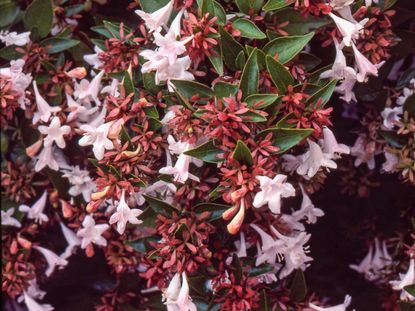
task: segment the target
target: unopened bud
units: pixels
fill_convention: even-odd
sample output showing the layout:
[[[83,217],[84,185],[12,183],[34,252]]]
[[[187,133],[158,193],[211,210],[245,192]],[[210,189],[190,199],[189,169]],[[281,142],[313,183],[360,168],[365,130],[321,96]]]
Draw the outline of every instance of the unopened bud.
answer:
[[[136,157],[139,153],[141,149],[141,147],[139,144],[137,148],[135,151],[129,151],[127,150],[122,152],[122,155],[126,157],[127,158],[131,158]]]
[[[113,122],[108,132],[108,133],[107,137],[111,139],[118,139],[120,133],[124,124],[124,120],[122,118]]]
[[[38,152],[42,146],[43,142],[43,140],[41,139],[39,140],[30,146],[26,148],[26,154],[31,158],[33,158]]]
[[[17,235],[17,241],[21,247],[22,245],[22,247],[27,250],[31,249],[32,245],[32,243],[28,240],[24,238],[19,235]]]
[[[234,235],[238,233],[242,224],[244,220],[245,214],[245,208],[243,201],[244,202],[242,199],[239,211],[230,223],[228,224],[227,229],[230,234]]]
[[[66,72],[66,75],[71,78],[82,79],[87,75],[87,71],[86,70],[84,67],[78,67],[73,69],[68,72]]]
[[[97,200],[99,201],[91,201],[87,204],[86,209],[86,210],[88,213],[92,213],[96,211],[102,202],[102,200]]]
[[[110,186],[106,186],[102,191],[96,192],[91,194],[91,200],[95,201],[98,200],[105,198],[106,195],[110,188]]]
[[[226,221],[230,220],[235,214],[238,210],[238,205],[237,207],[236,205],[222,213],[222,218]]]
[[[63,217],[65,218],[69,218],[73,216],[74,212],[73,208],[70,204],[65,201],[61,199],[60,201],[62,210]]]

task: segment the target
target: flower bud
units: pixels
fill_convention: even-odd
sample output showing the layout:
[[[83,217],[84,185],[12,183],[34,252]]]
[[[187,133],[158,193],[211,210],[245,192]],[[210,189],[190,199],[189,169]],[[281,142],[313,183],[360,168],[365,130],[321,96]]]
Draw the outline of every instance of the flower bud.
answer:
[[[138,155],[141,149],[141,147],[139,144],[137,148],[135,151],[129,151],[127,150],[122,152],[121,154],[127,158],[132,158]]]
[[[105,198],[106,195],[110,188],[110,186],[106,186],[102,191],[96,192],[91,194],[91,200],[94,201],[99,200]]]
[[[62,213],[64,218],[68,218],[72,217],[74,213],[73,208],[70,204],[65,201],[61,199],[60,201],[62,209]]]
[[[30,146],[26,148],[26,154],[31,158],[33,158],[38,152],[42,146],[43,142],[43,140],[41,139],[39,140]]]
[[[225,221],[230,220],[235,214],[238,210],[238,206],[234,205],[236,206],[233,206],[233,207],[229,209],[224,212],[223,211],[222,217]]]
[[[115,121],[114,121],[109,130],[108,133],[107,137],[111,139],[118,139],[120,133],[124,124],[124,120],[122,118]]]
[[[17,235],[17,241],[21,247],[22,245],[22,247],[27,250],[31,249],[32,245],[32,243],[28,240],[24,238],[19,235]]]
[[[68,72],[66,72],[66,75],[71,78],[82,79],[87,75],[87,71],[86,70],[84,67],[78,67],[73,69]]]
[[[227,226],[227,229],[230,234],[234,235],[238,233],[241,226],[243,222],[245,214],[245,209],[244,200],[242,200],[241,203],[239,211],[233,219]]]

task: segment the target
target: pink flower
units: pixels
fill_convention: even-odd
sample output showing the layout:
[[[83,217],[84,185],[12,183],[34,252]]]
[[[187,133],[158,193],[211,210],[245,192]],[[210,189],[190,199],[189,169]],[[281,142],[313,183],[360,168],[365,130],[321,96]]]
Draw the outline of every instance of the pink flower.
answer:
[[[19,207],[19,211],[26,213],[27,213],[27,218],[30,219],[34,219],[36,223],[42,224],[42,222],[46,222],[49,220],[47,215],[43,213],[46,204],[47,198],[47,191],[45,190],[41,197],[30,207],[26,205],[20,205]]]
[[[342,144],[338,144],[338,143],[332,131],[327,127],[323,127],[323,136],[324,134],[323,143],[323,152],[329,155],[333,158],[340,158],[339,154],[349,154],[350,152],[350,148],[346,145]]]
[[[332,18],[343,37],[343,42],[346,46],[350,46],[354,40],[358,39],[362,30],[364,25],[368,20],[367,18],[358,23],[354,23],[340,17],[332,13],[329,13],[329,16]]]
[[[110,226],[107,224],[101,224],[95,225],[95,221],[91,215],[87,215],[84,219],[82,225],[84,227],[77,232],[77,236],[81,238],[81,248],[84,249],[90,244],[93,243],[100,246],[106,246],[107,242],[105,238],[101,236]]]
[[[45,258],[47,262],[48,266],[47,270],[45,271],[45,275],[48,277],[53,273],[56,267],[62,268],[68,264],[68,262],[66,259],[62,258],[53,252],[45,248],[38,246],[34,246],[33,248],[39,251]]]
[[[83,56],[84,60],[95,69],[100,69],[100,68],[102,65],[102,63],[100,59],[99,58],[99,54],[103,52],[104,51],[97,46],[94,46],[94,54],[88,54]]]
[[[66,146],[65,139],[64,141],[63,135],[67,135],[71,132],[71,128],[69,126],[65,125],[61,126],[61,123],[59,118],[58,117],[54,117],[51,122],[49,126],[39,126],[38,129],[43,135],[47,135],[44,139],[44,146],[47,147],[52,146],[53,142],[55,142],[58,147],[61,148],[65,148]]]
[[[141,10],[136,10],[135,13],[144,20],[146,26],[150,33],[151,32],[158,32],[160,31],[162,26],[167,25],[165,24],[169,21],[173,8],[173,1],[169,1],[165,6],[159,9],[152,13],[147,13]]]
[[[184,271],[182,274],[176,273],[172,279],[168,287],[163,294],[163,299],[164,303],[167,307],[167,311],[197,311],[196,305],[193,303],[191,298],[189,294],[189,287],[187,279],[187,275]],[[180,279],[183,279],[181,284]]]
[[[364,55],[360,53],[354,44],[352,44],[352,46],[355,58],[356,64],[358,68],[357,79],[360,82],[364,82],[366,81],[368,76],[370,75],[377,76],[378,74],[378,68],[379,68],[383,65],[384,61],[376,65],[372,64]]]
[[[120,200],[117,206],[116,211],[110,218],[109,223],[112,224],[117,223],[117,230],[119,234],[123,234],[126,228],[127,223],[138,224],[142,223],[142,221],[136,218],[143,212],[139,209],[131,209],[128,205],[125,200],[125,190],[123,190]]]
[[[85,101],[90,102],[91,100],[95,102],[96,105],[101,105],[101,103],[99,99],[98,100],[98,95],[101,88],[101,81],[104,74],[104,71],[102,71],[94,77],[89,83],[89,81],[85,79],[81,80],[79,84],[76,83],[75,86],[74,96],[78,99]]]
[[[44,122],[48,122],[52,114],[61,111],[61,107],[51,107],[46,101],[40,94],[37,86],[36,81],[33,81],[33,86],[35,94],[35,98],[37,107],[37,112],[34,113],[33,118],[33,124],[36,124],[40,120]]]
[[[95,128],[93,126],[85,124],[80,127],[81,130],[84,131],[83,137],[79,141],[79,145],[84,146],[93,145],[93,152],[97,160],[103,160],[105,150],[110,150],[114,148],[112,141],[107,137],[111,126],[113,122],[109,122],[98,126],[99,127]]]
[[[331,159],[331,155],[324,153],[319,145],[311,140],[307,140],[309,145],[309,151],[305,155],[303,162],[299,165],[296,171],[300,175],[307,175],[310,179],[316,174],[321,167],[333,168],[333,169],[337,168],[337,164]]]
[[[268,204],[269,209],[276,214],[280,214],[281,202],[281,197],[289,197],[295,195],[295,189],[291,184],[286,182],[287,177],[286,175],[278,174],[272,179],[266,176],[257,176],[256,179],[260,180],[260,185],[261,191],[256,194],[253,203],[254,208],[258,208],[266,204]]]

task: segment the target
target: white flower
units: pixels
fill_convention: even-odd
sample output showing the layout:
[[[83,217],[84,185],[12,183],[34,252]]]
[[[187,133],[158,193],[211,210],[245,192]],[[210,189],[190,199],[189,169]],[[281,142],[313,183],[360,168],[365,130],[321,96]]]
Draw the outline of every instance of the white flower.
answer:
[[[196,305],[193,303],[191,298],[189,294],[189,287],[186,274],[184,271],[182,274],[176,273],[170,282],[169,286],[163,293],[163,299],[164,303],[167,307],[167,311],[197,311]],[[179,280],[182,279],[182,282]]]
[[[30,32],[24,32],[19,34],[16,32],[0,31],[0,41],[4,43],[5,43],[6,46],[14,45],[19,46],[23,46],[30,42]]]
[[[169,21],[173,8],[173,1],[169,1],[165,6],[159,9],[152,13],[147,13],[141,10],[136,10],[135,13],[144,20],[146,26],[150,33],[151,32],[156,32],[160,31],[162,26],[167,25],[165,24]]]
[[[39,251],[45,258],[47,262],[48,266],[47,270],[45,271],[45,275],[48,277],[53,273],[56,267],[62,268],[68,264],[68,262],[66,259],[62,258],[53,252],[45,248],[38,246],[34,246],[33,248]]]
[[[68,178],[68,180],[72,186],[68,191],[71,196],[77,196],[81,194],[87,203],[90,199],[91,194],[95,189],[95,184],[92,180],[89,175],[89,171],[80,169],[79,166],[71,166],[69,170],[65,170],[62,177]]]
[[[381,113],[382,119],[383,117],[383,126],[387,129],[393,129],[396,123],[397,122],[401,120],[400,115],[404,114],[403,113],[403,107],[401,106],[397,106],[393,108],[386,107]]]
[[[24,301],[28,310],[29,311],[51,311],[55,309],[49,304],[42,304],[42,305],[37,302],[25,291],[23,291],[24,297]]]
[[[309,303],[309,307],[317,311],[346,311],[346,309],[351,303],[351,297],[350,295],[346,295],[344,302],[344,303],[332,307],[322,308],[324,307],[319,307],[311,303]]]
[[[415,260],[411,258],[409,265],[408,271],[404,274],[399,275],[400,279],[398,280],[390,281],[390,285],[391,284],[393,289],[402,291],[400,297],[401,300],[415,301],[415,297],[411,295],[403,289],[407,286],[415,284]]]
[[[27,74],[23,73],[23,67],[26,62],[22,59],[18,59],[10,61],[10,67],[0,68],[0,78],[11,82],[11,89],[17,93],[18,98],[18,102],[21,109],[25,110],[26,96],[25,91],[32,81],[32,77],[31,74]]]
[[[13,226],[19,228],[21,227],[21,223],[16,219],[13,217],[12,216],[14,213],[15,209],[13,207],[11,208],[10,208],[6,211],[1,210],[1,225],[9,226]]]
[[[114,146],[111,140],[107,137],[110,128],[113,122],[109,122],[101,125],[96,128],[90,125],[85,124],[80,127],[81,130],[84,131],[83,137],[79,141],[79,145],[82,146],[93,145],[93,152],[96,158],[99,160],[103,159],[105,150],[113,150]]]
[[[304,218],[305,216],[307,219],[307,223],[309,224],[313,224],[317,222],[317,217],[321,217],[324,216],[324,212],[320,209],[315,207],[310,198],[305,191],[302,185],[300,183],[300,187],[302,192],[303,197],[300,210],[294,212],[292,215],[295,219],[300,220]]]
[[[46,101],[40,94],[37,86],[36,81],[33,81],[33,86],[35,94],[35,98],[37,107],[37,112],[34,113],[33,118],[33,124],[37,124],[39,120],[43,121],[44,122],[48,122],[52,114],[61,111],[61,107],[51,107]]]
[[[40,289],[37,283],[37,282],[36,278],[34,278],[28,281],[28,283],[29,285],[26,290],[27,294],[32,298],[42,300],[46,294],[46,292]]]
[[[354,23],[345,19],[342,18],[332,13],[329,13],[329,16],[332,18],[341,34],[343,37],[343,42],[346,46],[350,46],[354,40],[358,39],[364,25],[368,20],[367,18],[358,23]]]
[[[272,265],[277,262],[277,255],[281,257],[281,252],[283,245],[283,241],[276,239],[264,231],[258,226],[254,224],[249,225],[257,231],[261,238],[262,244],[259,250],[258,254],[256,258],[256,266],[258,266],[265,262],[267,262]]]
[[[92,114],[94,114],[98,109],[98,107],[91,107],[89,108],[85,106],[83,102],[79,103],[73,99],[70,95],[66,93],[67,105],[70,112],[67,117],[66,123],[67,121],[67,123],[71,122],[75,120],[82,122],[88,122]]]
[[[353,264],[349,265],[350,268],[364,275],[365,278],[369,281],[377,281],[381,277],[383,269],[389,266],[393,263],[390,255],[387,249],[387,246],[384,240],[381,247],[379,240],[376,238],[373,243],[375,251],[373,253],[373,248],[371,244],[367,254],[360,263],[358,266]]]
[[[60,226],[65,239],[68,244],[64,252],[60,256],[61,258],[66,259],[70,257],[73,254],[76,247],[81,245],[81,241],[74,232],[67,227],[61,222],[60,221]]]
[[[94,69],[100,69],[100,68],[102,65],[102,63],[100,59],[99,58],[99,54],[103,52],[104,51],[97,46],[94,46],[94,54],[88,54],[83,56],[85,63],[86,61],[89,65],[93,66]]]
[[[299,165],[296,171],[299,175],[307,175],[310,179],[316,174],[321,167],[333,168],[333,169],[337,168],[337,164],[332,160],[330,155],[323,152],[320,146],[316,143],[308,139],[309,151],[305,155],[303,162]]]
[[[47,191],[45,190],[41,197],[30,207],[26,205],[20,205],[19,207],[19,211],[26,213],[28,214],[26,215],[28,219],[34,219],[36,223],[42,224],[42,222],[46,222],[49,220],[47,215],[43,213],[46,204],[47,198]]]
[[[348,7],[353,4],[355,0],[331,0],[329,4],[335,10],[342,9],[340,8]]]
[[[110,218],[109,223],[112,224],[117,223],[117,230],[119,234],[123,234],[126,228],[127,223],[138,224],[142,223],[142,221],[136,218],[143,212],[139,209],[131,209],[128,205],[125,200],[125,190],[123,190],[115,212]]]
[[[240,232],[240,240],[235,242],[236,250],[237,248],[236,254],[238,258],[245,257],[247,256],[247,248],[245,240],[245,234],[242,232]]]
[[[354,73],[348,72],[350,71],[345,71],[345,76],[340,85],[336,86],[335,91],[340,94],[341,94],[340,98],[346,102],[348,103],[353,102],[351,101],[357,102],[356,96],[355,95],[353,91],[354,85],[355,85],[357,81],[357,77],[355,71]]]
[[[333,65],[331,69],[328,70],[321,73],[320,78],[324,79],[325,78],[345,79],[347,75],[352,75],[356,76],[356,71],[352,68],[347,66],[346,59],[339,44],[335,38],[333,40],[335,45],[336,51],[336,57]]]
[[[338,143],[332,131],[327,127],[323,127],[323,134],[324,136],[322,146],[323,144],[323,152],[329,155],[333,158],[340,158],[339,154],[349,154],[350,152],[350,148],[346,145],[342,144],[338,144]]]
[[[170,204],[174,202],[174,196],[177,190],[177,188],[174,184],[165,182],[166,181],[160,180],[153,184],[146,187],[136,193],[136,201],[138,205],[142,205],[145,203],[145,199],[143,195],[148,195],[156,197],[156,196],[160,196],[166,202]]]
[[[385,172],[394,172],[396,169],[397,164],[399,163],[399,159],[397,155],[386,151],[384,151],[384,155],[386,160],[382,165],[382,170]]]
[[[384,61],[380,63],[375,65],[370,62],[362,53],[361,54],[353,43],[352,46],[354,54],[357,67],[358,68],[357,79],[359,82],[363,82],[367,81],[368,74],[369,75],[377,76],[378,74],[378,68],[379,68],[383,65]]]
[[[35,159],[36,162],[35,167],[35,171],[38,172],[40,171],[47,166],[51,169],[55,171],[58,171],[60,166],[56,158],[55,157],[55,147],[51,146],[47,147],[44,147],[37,157]]]
[[[269,209],[275,214],[279,214],[281,206],[281,197],[285,198],[286,197],[295,196],[295,189],[290,183],[286,182],[287,177],[286,175],[278,174],[272,179],[266,176],[257,176],[256,179],[260,180],[260,185],[261,191],[256,194],[253,203],[254,208],[258,208],[266,204],[268,204]]]
[[[173,154],[177,154],[179,155],[174,167],[172,166],[170,154],[166,151],[167,160],[166,167],[160,168],[159,172],[163,174],[174,175],[174,181],[182,183],[186,182],[187,179],[191,179],[200,182],[199,178],[189,172],[189,167],[191,162],[198,166],[202,166],[203,162],[190,156],[183,154],[188,150],[192,149],[194,147],[187,142],[175,141],[173,137],[170,134],[167,139],[169,144],[169,151]]]
[[[414,89],[406,88],[404,88],[401,95],[397,98],[396,103],[397,105],[401,106],[406,102],[407,98],[411,96],[414,92]],[[415,79],[413,79],[409,82],[414,86],[411,87],[415,88],[414,83],[415,85]]]
[[[58,147],[62,149],[66,147],[66,145],[65,141],[63,137],[64,135],[68,135],[71,131],[71,129],[69,126],[65,125],[62,126],[59,117],[54,117],[51,122],[49,126],[43,126],[43,125],[38,127],[39,132],[44,135],[48,135],[44,138],[44,146],[47,147],[52,146],[53,142],[55,142]]]
[[[78,99],[85,101],[90,102],[91,100],[95,102],[96,105],[100,105],[101,103],[98,97],[101,87],[101,81],[104,74],[104,71],[102,71],[94,77],[89,83],[89,81],[85,79],[81,80],[79,84],[75,82],[75,87],[74,96]]]
[[[281,157],[285,160],[284,161],[282,164],[282,167],[284,171],[289,172],[291,175],[299,167],[304,160],[306,158],[307,154],[296,156],[289,154],[285,154]]]
[[[81,238],[82,240],[81,244],[81,248],[85,249],[89,244],[93,243],[100,246],[106,246],[107,242],[105,238],[101,236],[110,226],[107,224],[103,224],[95,225],[95,221],[91,215],[87,215],[84,219],[82,225],[84,227],[77,232],[77,236]]]
[[[119,97],[120,94],[118,90],[118,87],[120,83],[117,79],[113,78],[110,84],[106,86],[101,89],[101,94],[105,94],[105,93],[115,97]]]
[[[373,143],[367,143],[364,135],[360,135],[357,139],[354,144],[351,148],[350,151],[351,151],[351,155],[356,157],[354,164],[356,167],[363,163],[366,163],[369,169],[371,169],[371,170],[375,168],[375,160],[374,155],[379,152],[375,149],[375,144]]]

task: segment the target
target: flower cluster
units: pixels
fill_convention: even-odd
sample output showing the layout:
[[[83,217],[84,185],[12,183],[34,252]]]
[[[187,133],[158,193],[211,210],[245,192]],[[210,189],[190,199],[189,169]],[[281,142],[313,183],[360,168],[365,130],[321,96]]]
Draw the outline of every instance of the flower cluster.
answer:
[[[148,0],[120,4],[113,1],[68,1],[34,0],[1,4],[0,30],[0,78],[2,182],[2,290],[9,304],[25,304],[29,311],[47,311],[62,308],[46,302],[52,297],[38,287],[52,283],[78,260],[104,262],[111,281],[94,282],[93,288],[100,293],[100,299],[88,299],[95,310],[156,310],[183,311],[208,310],[347,310],[353,299],[347,294],[343,304],[325,308],[329,300],[306,288],[304,274],[314,262],[312,229],[316,231],[327,211],[315,203],[332,171],[339,170],[349,194],[356,185],[362,197],[376,184],[358,176],[365,162],[367,175],[376,170],[378,154],[386,157],[379,172],[396,173],[406,185],[415,186],[415,73],[412,55],[402,53],[394,59],[394,48],[408,41],[393,32],[393,1],[315,0],[280,1]],[[413,307],[415,277],[413,236],[406,231],[395,237],[371,232],[367,254],[360,263],[349,266],[384,291],[400,293],[386,310],[396,310],[397,304]],[[353,131],[343,135],[341,124],[352,120]],[[334,61],[321,49],[333,44]],[[407,250],[391,254],[392,245],[405,245]],[[409,62],[412,69],[403,71]]]

